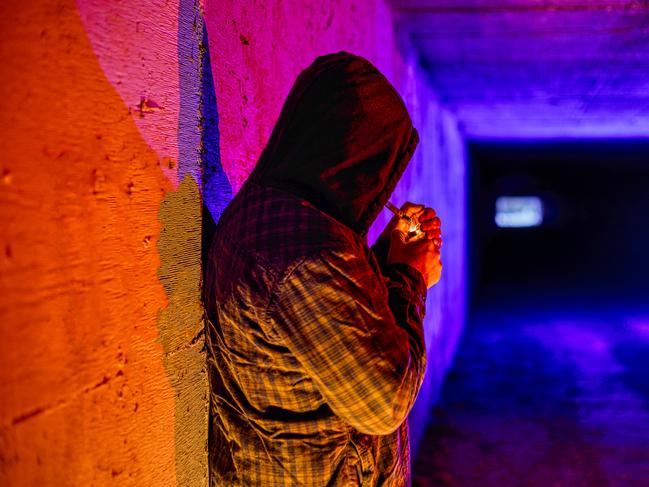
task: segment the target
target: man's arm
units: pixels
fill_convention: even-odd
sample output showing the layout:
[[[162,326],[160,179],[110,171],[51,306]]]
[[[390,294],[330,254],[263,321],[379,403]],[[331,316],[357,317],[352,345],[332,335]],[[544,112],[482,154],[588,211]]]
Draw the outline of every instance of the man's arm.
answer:
[[[369,434],[388,434],[395,430],[405,419],[413,404],[422,382],[425,369],[425,348],[422,325],[425,309],[426,285],[420,273],[406,264],[389,265],[387,284],[374,272],[361,249],[325,249],[300,263],[278,286],[269,307],[269,312],[277,332],[306,370],[334,412],[357,430]]]

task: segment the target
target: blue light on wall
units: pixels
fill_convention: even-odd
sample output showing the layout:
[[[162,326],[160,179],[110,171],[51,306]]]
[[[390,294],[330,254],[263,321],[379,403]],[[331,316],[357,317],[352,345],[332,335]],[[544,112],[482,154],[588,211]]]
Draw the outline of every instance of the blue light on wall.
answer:
[[[497,198],[496,203],[496,207],[495,222],[498,227],[511,228],[529,227],[540,226],[543,221],[543,205],[541,199],[535,196],[502,196]]]

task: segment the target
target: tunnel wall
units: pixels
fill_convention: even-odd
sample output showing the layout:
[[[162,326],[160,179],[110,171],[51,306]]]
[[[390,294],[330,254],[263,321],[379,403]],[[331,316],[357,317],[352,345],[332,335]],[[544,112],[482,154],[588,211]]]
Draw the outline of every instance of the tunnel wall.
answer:
[[[200,299],[201,199],[215,219],[249,173],[263,147],[294,78],[318,55],[343,49],[365,56],[380,68],[403,95],[424,140],[394,196],[396,201],[420,199],[439,209],[445,230],[443,282],[430,292],[426,331],[429,351],[427,379],[413,414],[413,444],[416,440],[461,326],[463,254],[463,147],[455,121],[435,100],[406,41],[394,34],[389,8],[380,0],[349,2],[248,1],[134,0],[127,2],[41,0],[34,2],[4,2],[0,8],[3,74],[0,121],[2,155],[0,189],[0,327],[0,485],[207,485],[207,402]]]

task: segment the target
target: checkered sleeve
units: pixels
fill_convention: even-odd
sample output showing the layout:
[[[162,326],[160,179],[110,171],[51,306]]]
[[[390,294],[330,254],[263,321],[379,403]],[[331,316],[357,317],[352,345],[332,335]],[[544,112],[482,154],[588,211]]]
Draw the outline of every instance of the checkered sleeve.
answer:
[[[425,309],[425,285],[419,272],[404,264],[389,265],[388,274],[384,279],[374,271],[363,252],[341,248],[324,250],[302,261],[277,286],[270,306],[278,333],[315,383],[334,412],[359,432],[378,435],[392,433],[404,421],[413,404],[422,382],[425,369],[425,349],[422,325]]]

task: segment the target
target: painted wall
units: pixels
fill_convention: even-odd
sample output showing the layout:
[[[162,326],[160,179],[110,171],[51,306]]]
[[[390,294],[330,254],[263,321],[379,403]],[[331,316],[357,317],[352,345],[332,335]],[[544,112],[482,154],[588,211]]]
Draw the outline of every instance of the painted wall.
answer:
[[[37,2],[4,2],[2,6],[2,169],[3,179],[0,204],[2,226],[0,379],[0,485],[206,485],[207,390],[201,335],[203,326],[200,293],[201,208],[200,203],[200,77],[199,34],[191,29],[201,14],[195,4],[142,0],[127,2],[45,0]]]
[[[158,315],[170,305],[158,273],[162,257],[157,248],[162,227],[158,214],[174,186],[161,168],[163,160],[137,127],[137,114],[130,106],[140,100],[124,101],[103,70],[74,1],[42,1],[36,2],[3,2],[0,10],[2,77],[0,103],[2,189],[0,195],[1,246],[0,269],[0,398],[0,485],[171,485],[175,483],[174,421],[174,389],[165,364],[165,348],[158,325]]]
[[[463,228],[463,144],[453,117],[442,109],[427,87],[410,48],[393,33],[390,9],[380,0],[306,2],[257,1],[137,0],[127,2],[43,0],[32,2],[5,1],[0,8],[2,77],[0,103],[0,221],[3,229],[0,238],[0,485],[207,485],[207,410],[200,299],[202,198],[214,219],[241,185],[262,150],[294,78],[318,55],[343,49],[363,55],[376,64],[403,94],[424,141],[395,194],[395,201],[422,200],[438,209],[444,224],[444,281],[430,293],[427,326],[429,365],[427,381],[413,415],[414,442],[455,342],[462,318]]]

